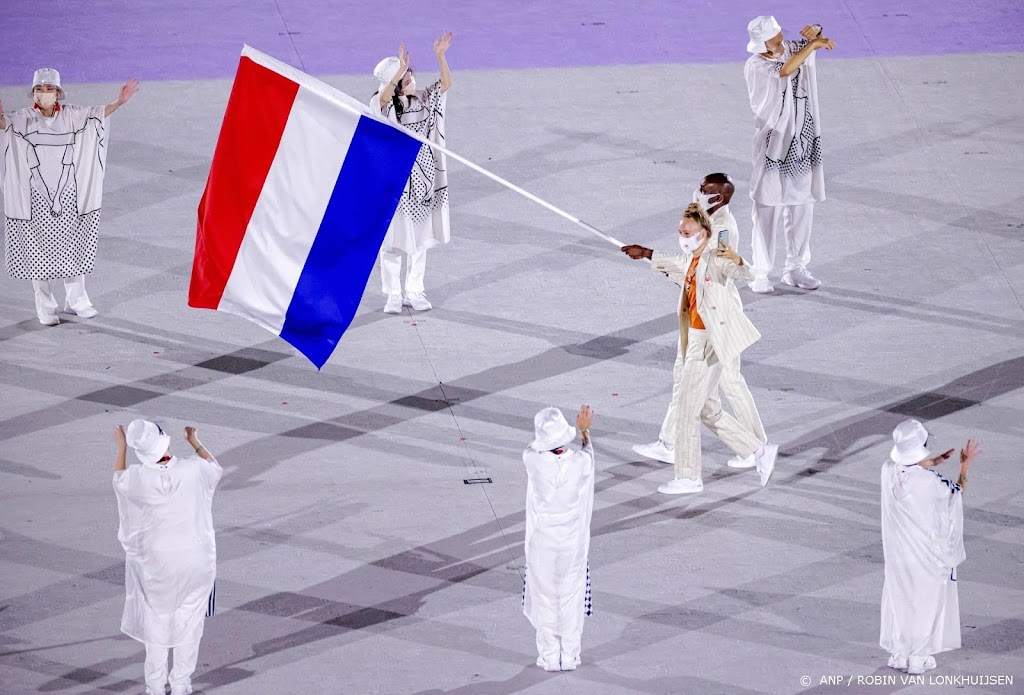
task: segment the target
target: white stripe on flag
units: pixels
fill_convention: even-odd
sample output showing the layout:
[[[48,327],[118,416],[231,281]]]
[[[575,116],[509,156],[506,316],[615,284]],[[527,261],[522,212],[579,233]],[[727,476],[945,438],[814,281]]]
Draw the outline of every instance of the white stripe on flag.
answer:
[[[334,102],[304,87],[299,88],[277,152],[242,242],[218,309],[244,317],[277,334],[281,331],[296,286],[331,196],[359,119],[358,115],[340,110]]]

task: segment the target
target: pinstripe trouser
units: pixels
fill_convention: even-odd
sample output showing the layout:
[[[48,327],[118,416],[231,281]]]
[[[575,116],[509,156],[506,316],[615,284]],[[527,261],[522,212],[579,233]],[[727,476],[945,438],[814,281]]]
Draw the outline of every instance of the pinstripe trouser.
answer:
[[[750,389],[741,373],[739,359],[731,363],[723,363],[719,383],[720,390],[731,407],[734,416],[743,428],[752,434],[762,443],[768,440]],[[673,393],[658,437],[667,444],[674,445],[676,440],[677,412],[677,400],[683,387],[682,374],[684,359],[681,349],[677,345],[677,356],[673,369]],[[712,413],[721,409],[721,401],[716,390],[709,396],[708,405]]]
[[[709,342],[705,331],[689,328],[686,353],[682,360],[676,400],[675,475],[677,479],[701,479],[701,449],[700,428],[702,423],[739,456],[746,457],[757,451],[763,443],[747,430],[731,415],[723,411],[717,393],[722,369],[722,365]]]

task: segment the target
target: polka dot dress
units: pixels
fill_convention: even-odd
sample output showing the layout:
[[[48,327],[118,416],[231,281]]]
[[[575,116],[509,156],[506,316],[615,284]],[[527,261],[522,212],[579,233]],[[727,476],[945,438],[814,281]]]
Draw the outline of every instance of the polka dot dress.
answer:
[[[82,215],[78,214],[76,189],[72,175],[61,195],[61,214],[54,215],[47,197],[33,187],[31,193],[31,220],[5,218],[5,262],[8,273],[14,278],[43,280],[65,278],[91,273],[95,260],[101,210]]]

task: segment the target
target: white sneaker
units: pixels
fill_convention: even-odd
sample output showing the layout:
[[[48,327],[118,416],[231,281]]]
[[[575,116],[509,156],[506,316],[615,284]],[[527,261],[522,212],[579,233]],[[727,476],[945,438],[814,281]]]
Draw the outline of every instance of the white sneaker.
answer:
[[[774,287],[770,280],[765,276],[763,277],[759,276],[754,279],[750,286],[752,292],[761,294],[765,294],[774,292]]]
[[[412,307],[415,311],[427,311],[433,308],[431,304],[426,298],[424,293],[414,293],[407,295],[403,303],[404,305]]]
[[[805,268],[796,268],[786,272],[782,275],[782,282],[790,286],[798,287],[802,289],[813,290],[817,289],[822,285],[821,281],[815,278]]]
[[[675,495],[680,494],[689,494],[698,493],[703,491],[703,485],[702,480],[678,479],[673,480],[658,487],[658,491],[665,494]]]
[[[556,672],[561,670],[560,666],[557,660],[552,662],[546,660],[541,657],[537,658],[536,665],[543,668],[546,672]]]
[[[58,316],[55,314],[47,316],[36,316],[41,324],[47,326],[52,326],[59,325],[60,321]]]
[[[640,445],[635,445],[631,448],[635,453],[648,458],[671,464],[674,463],[674,447],[660,439],[653,443]]]
[[[908,658],[908,666],[907,673],[910,675],[919,675],[936,668],[937,664],[934,656],[922,657],[912,657]]]
[[[893,669],[905,671],[908,669],[908,657],[899,655],[891,654],[888,662],[888,666]]]
[[[779,446],[766,442],[755,455],[757,469],[760,476],[761,487],[766,486],[771,476],[775,466]]]
[[[383,310],[385,313],[394,314],[400,314],[402,310],[403,300],[402,295],[398,294],[389,295]]]
[[[756,466],[756,457],[754,453],[749,456],[744,458],[743,457],[735,456],[729,459],[727,463],[729,467],[740,469],[748,469]]]
[[[96,317],[99,313],[91,304],[89,306],[80,310],[75,310],[66,305],[65,306],[65,312],[73,313],[82,318],[89,319]]]

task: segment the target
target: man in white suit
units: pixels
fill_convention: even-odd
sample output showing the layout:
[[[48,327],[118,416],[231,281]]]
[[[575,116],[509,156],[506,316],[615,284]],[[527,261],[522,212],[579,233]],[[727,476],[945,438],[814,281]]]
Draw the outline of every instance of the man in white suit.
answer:
[[[729,176],[723,173],[713,173],[705,176],[693,196],[693,202],[700,204],[708,213],[714,238],[718,239],[724,234],[724,242],[736,250],[740,248],[739,229],[735,218],[730,211],[729,204],[736,188]],[[753,397],[741,372],[739,358],[735,362],[723,363],[719,386],[732,408],[734,416],[747,431],[751,433],[761,442],[767,442],[767,437]],[[677,421],[676,405],[682,383],[681,376],[684,355],[679,352],[673,369],[674,383],[673,394],[663,422],[659,439],[653,443],[633,446],[633,450],[640,455],[667,463],[674,463],[675,426]],[[735,468],[749,468],[755,466],[754,456],[743,458],[735,456],[729,460],[728,465]],[[742,311],[742,301],[735,283],[728,283],[729,294]],[[721,407],[716,391],[709,402],[713,410]]]
[[[678,310],[680,330],[679,352],[682,358],[676,405],[675,479],[659,487],[664,494],[686,494],[702,492],[700,428],[702,422],[741,458],[753,456],[763,487],[767,483],[774,468],[778,447],[759,440],[730,415],[722,411],[717,392],[723,364],[738,361],[741,352],[758,340],[761,336],[729,294],[728,283],[749,283],[753,276],[748,265],[729,245],[712,243],[712,225],[704,210],[696,202],[685,210],[678,229],[681,255],[669,255],[636,245],[624,246],[623,251],[633,259],[650,258],[654,270],[666,274],[682,286]]]

